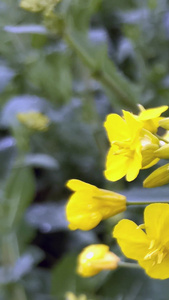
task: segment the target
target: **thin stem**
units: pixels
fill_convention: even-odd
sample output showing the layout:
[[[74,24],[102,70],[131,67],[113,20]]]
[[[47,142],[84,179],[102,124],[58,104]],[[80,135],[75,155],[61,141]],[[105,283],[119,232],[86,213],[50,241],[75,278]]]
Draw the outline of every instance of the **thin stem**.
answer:
[[[103,85],[107,87],[120,99],[122,104],[125,105],[129,106],[129,103],[131,108],[136,109],[136,105],[135,104],[131,102],[131,100],[119,85],[113,79],[108,73],[104,72],[104,70],[98,70],[94,62],[82,46],[78,43],[76,39],[74,39],[72,34],[71,33],[67,31],[64,35],[65,40],[68,44],[79,56],[89,68],[91,71],[91,75],[100,81]]]
[[[1,241],[2,245],[2,258],[3,266],[13,266],[19,258],[19,252],[18,241],[15,233],[13,232],[11,232],[1,237],[3,238],[2,239]],[[8,294],[12,295],[12,299],[15,300],[27,300],[27,299],[23,286],[22,287],[18,282],[12,284],[6,285],[5,289],[6,289]]]
[[[120,261],[118,264],[119,267],[128,268],[134,268],[137,269],[135,268],[140,269],[141,268],[140,265],[139,265],[136,263],[124,262]]]
[[[143,202],[145,201],[141,202],[143,201],[139,202],[135,201],[127,201],[126,204],[127,206],[138,205],[144,205],[145,206],[150,204],[157,203],[157,201],[149,201]],[[169,203],[169,200],[168,202],[166,201],[158,201],[161,203]]]

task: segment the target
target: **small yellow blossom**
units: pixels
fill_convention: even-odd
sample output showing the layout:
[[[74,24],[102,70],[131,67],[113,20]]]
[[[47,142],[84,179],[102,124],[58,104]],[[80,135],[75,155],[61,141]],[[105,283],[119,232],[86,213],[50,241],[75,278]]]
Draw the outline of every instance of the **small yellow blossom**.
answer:
[[[103,244],[95,244],[97,245],[92,245],[85,247],[79,256],[78,259],[77,273],[81,276],[84,277],[88,277],[93,276],[99,273],[100,271],[105,270],[113,270],[117,268],[120,260],[120,258],[114,254],[115,253],[109,251],[109,247]]]
[[[124,118],[123,118],[116,114],[112,114],[108,115],[106,121],[104,125],[106,129],[111,146],[107,156],[106,165],[105,176],[108,180],[112,181],[116,181],[120,179],[126,175],[126,180],[130,181],[134,180],[137,176],[142,166],[141,144],[140,137],[140,133],[143,125],[134,116],[134,115],[126,111],[123,111]]]
[[[85,294],[81,294],[78,296],[77,296],[73,293],[71,292],[67,292],[65,296],[65,300],[87,300],[87,298]]]
[[[161,126],[159,122],[164,118],[160,117],[162,113],[166,111],[168,108],[168,106],[161,106],[156,108],[144,109],[145,108],[141,105],[138,105],[141,112],[139,113],[138,118],[139,121],[143,122],[143,127],[149,131],[153,133],[156,133],[159,126]]]
[[[169,163],[158,168],[154,171],[144,180],[143,185],[146,188],[152,188],[161,186],[165,185],[169,183]]]
[[[33,12],[37,12],[44,11],[48,12],[48,13],[52,11],[54,7],[60,0],[21,0],[20,7],[26,10]]]
[[[44,131],[48,128],[49,122],[49,118],[39,112],[35,111],[30,111],[28,112],[22,113],[18,113],[17,115],[17,119],[28,128],[32,130],[43,131]]]
[[[164,279],[169,278],[169,234],[168,230],[169,226],[169,204],[159,203],[154,203],[156,204],[151,204],[146,207],[144,213],[144,231],[141,229],[143,226],[137,226],[133,221],[125,219],[121,220],[115,227],[113,234],[126,257],[132,259],[137,260],[140,266],[144,268],[146,272],[150,277],[158,279]]]
[[[83,230],[89,230],[97,226],[100,222],[102,220],[106,219],[126,210],[126,197],[117,193],[108,190],[100,189],[95,186],[76,179],[68,180],[67,187],[74,191],[74,192],[70,198],[66,207],[66,212],[67,220],[70,222],[69,227],[72,230],[80,229]]]

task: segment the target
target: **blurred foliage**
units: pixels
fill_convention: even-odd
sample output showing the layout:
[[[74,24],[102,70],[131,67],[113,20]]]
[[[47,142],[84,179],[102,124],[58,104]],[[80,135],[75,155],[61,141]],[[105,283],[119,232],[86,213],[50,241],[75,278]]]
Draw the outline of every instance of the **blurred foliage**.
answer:
[[[62,0],[51,14],[32,13],[19,7],[20,1],[0,0],[0,25],[1,29],[0,46],[0,159],[1,166],[0,173],[0,284],[0,300],[55,300],[66,299],[66,292],[72,292],[78,296],[84,293],[89,300],[115,299],[162,300],[168,299],[169,290],[167,281],[150,280],[141,270],[121,270],[101,274],[89,279],[82,279],[75,274],[76,258],[78,252],[85,246],[91,243],[106,242],[120,255],[119,250],[110,236],[113,227],[119,216],[104,222],[94,230],[88,232],[68,231],[64,213],[64,207],[69,194],[65,187],[65,182],[71,178],[77,178],[104,188],[122,189],[132,199],[158,197],[167,198],[168,188],[151,193],[141,194],[141,182],[147,171],[143,171],[135,182],[135,191],[129,190],[129,186],[122,180],[115,184],[106,182],[103,176],[104,165],[108,144],[103,127],[105,116],[111,112],[120,112],[123,108],[137,112],[137,102],[147,107],[162,105],[169,105],[169,58],[168,54],[169,40],[169,4],[167,0],[158,1],[154,0],[143,1],[133,0],[85,0]],[[50,125],[46,132],[35,132],[30,134],[17,119],[17,114],[32,111],[39,112],[49,117]],[[133,209],[125,215],[141,221],[142,209]]]

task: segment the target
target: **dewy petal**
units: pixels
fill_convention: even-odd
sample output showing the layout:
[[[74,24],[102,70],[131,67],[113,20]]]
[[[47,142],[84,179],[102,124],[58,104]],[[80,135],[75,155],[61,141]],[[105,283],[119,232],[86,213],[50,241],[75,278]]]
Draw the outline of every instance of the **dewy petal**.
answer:
[[[159,117],[162,113],[168,109],[168,106],[160,106],[162,107],[153,108],[141,111],[141,113],[139,115],[139,120],[143,120],[141,121],[152,119]]]
[[[147,234],[150,240],[154,240],[153,239],[161,241],[161,243],[165,245],[169,240],[169,204],[165,203],[154,203],[149,205],[145,208],[144,215],[144,221]]]
[[[125,219],[123,219],[116,225],[113,232],[113,236],[116,238],[119,245],[122,251],[125,255],[127,257],[131,259],[138,260],[142,260],[145,256],[147,254],[147,250],[149,246],[149,240],[148,240],[146,235],[143,230],[140,229],[133,221]]]
[[[111,181],[116,181],[120,179],[126,175],[128,167],[128,163],[129,159],[123,154],[116,155],[115,156],[113,147],[111,147],[108,153],[106,163],[106,169],[104,173],[106,178]]]
[[[106,119],[104,126],[106,129],[110,142],[117,141],[122,141],[128,138],[128,133],[127,129],[128,129],[126,122],[120,116],[116,114],[109,114]]]
[[[157,264],[153,264],[152,260],[144,260],[138,261],[139,265],[144,268],[147,274],[148,275],[153,278],[158,279],[165,279],[169,278],[169,252],[164,258],[161,263]]]

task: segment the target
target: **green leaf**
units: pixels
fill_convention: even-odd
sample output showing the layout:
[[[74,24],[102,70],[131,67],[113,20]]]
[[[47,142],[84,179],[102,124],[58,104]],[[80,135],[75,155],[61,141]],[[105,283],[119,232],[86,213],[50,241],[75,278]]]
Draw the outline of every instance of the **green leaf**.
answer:
[[[35,185],[33,173],[31,169],[27,167],[22,167],[24,168],[17,169],[13,169],[9,179],[6,185],[4,195],[5,200],[5,204],[7,207],[7,222],[9,222],[10,226],[15,223],[22,218],[23,214],[30,203],[33,199],[35,191]]]

